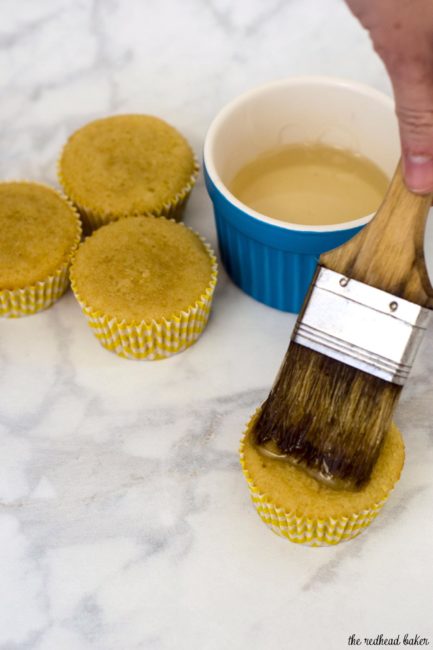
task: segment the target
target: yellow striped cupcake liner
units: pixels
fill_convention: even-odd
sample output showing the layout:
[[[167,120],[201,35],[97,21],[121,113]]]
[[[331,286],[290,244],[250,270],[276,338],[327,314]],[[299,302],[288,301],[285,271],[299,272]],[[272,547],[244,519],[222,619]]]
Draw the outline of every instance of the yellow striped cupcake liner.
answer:
[[[249,421],[245,429],[240,446],[240,463],[250,491],[250,497],[257,512],[262,521],[275,533],[295,543],[314,547],[335,545],[354,538],[370,525],[379,513],[389,496],[390,492],[381,500],[370,507],[354,513],[349,516],[318,518],[314,518],[307,516],[300,516],[276,506],[270,497],[260,491],[254,483],[246,465],[244,451],[246,438],[257,415],[259,408]]]
[[[186,349],[195,343],[205,328],[209,318],[218,273],[217,260],[211,247],[197,232],[181,223],[181,226],[190,229],[202,241],[211,260],[211,278],[208,285],[197,301],[186,310],[173,314],[168,318],[163,319],[137,322],[128,322],[105,314],[92,308],[79,294],[73,274],[73,262],[71,270],[71,286],[75,296],[80,305],[89,325],[103,347],[125,358],[143,360],[158,360],[167,358]]]
[[[64,176],[61,169],[61,162],[64,146],[57,162],[57,173],[58,179],[65,193],[73,203],[80,215],[82,220],[85,233],[89,234],[100,227],[118,219],[131,216],[147,216],[164,217],[172,219],[178,222],[182,220],[184,210],[192,190],[197,180],[200,168],[199,161],[193,152],[194,162],[194,168],[189,180],[181,190],[169,201],[165,203],[157,210],[145,213],[138,213],[116,214],[108,212],[103,213],[93,210],[74,198],[74,193]]]
[[[6,289],[0,290],[0,317],[15,318],[32,315],[49,307],[65,293],[69,285],[69,267],[80,242],[82,233],[81,224],[77,210],[65,195],[48,185],[31,181],[11,181],[19,183],[23,182],[47,188],[57,194],[62,200],[66,202],[76,216],[77,224],[77,230],[74,242],[64,262],[48,277],[29,286],[15,289]]]

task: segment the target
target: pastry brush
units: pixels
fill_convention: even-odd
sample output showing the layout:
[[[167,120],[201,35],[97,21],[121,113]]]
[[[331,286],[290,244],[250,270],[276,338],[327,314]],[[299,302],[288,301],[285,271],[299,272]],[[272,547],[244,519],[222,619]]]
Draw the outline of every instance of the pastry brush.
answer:
[[[407,378],[428,320],[433,291],[429,281],[423,252],[425,223],[433,195],[415,195],[406,188],[400,162],[375,218],[347,243],[320,257],[319,265],[293,332],[289,347],[273,387],[261,410],[254,429],[256,442],[264,453],[298,464],[314,477],[339,489],[359,489],[369,480],[403,385]]]

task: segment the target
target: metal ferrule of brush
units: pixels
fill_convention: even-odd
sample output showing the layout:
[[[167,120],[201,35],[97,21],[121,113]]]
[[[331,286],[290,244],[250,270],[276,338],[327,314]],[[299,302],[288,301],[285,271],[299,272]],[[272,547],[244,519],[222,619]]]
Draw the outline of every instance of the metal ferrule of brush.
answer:
[[[296,343],[385,380],[400,385],[404,384],[409,374],[430,315],[429,310],[418,305],[325,268],[319,267],[309,299],[295,327],[292,339]]]

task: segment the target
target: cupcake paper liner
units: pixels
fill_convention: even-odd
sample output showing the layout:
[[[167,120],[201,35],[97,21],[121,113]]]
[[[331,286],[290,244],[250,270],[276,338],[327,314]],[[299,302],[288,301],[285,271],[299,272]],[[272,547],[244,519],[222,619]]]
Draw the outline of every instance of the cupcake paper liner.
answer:
[[[16,318],[31,315],[48,308],[66,292],[69,284],[69,266],[81,239],[82,230],[78,212],[66,196],[54,188],[44,184],[25,180],[16,182],[24,182],[46,188],[54,192],[72,208],[77,220],[77,233],[73,244],[66,258],[54,273],[44,279],[26,287],[14,289],[0,289],[0,317]]]
[[[199,337],[207,324],[210,313],[213,296],[217,280],[217,263],[216,258],[209,244],[193,229],[189,228],[201,239],[211,260],[211,278],[208,285],[197,301],[184,311],[172,313],[169,318],[156,319],[138,322],[130,322],[113,317],[94,309],[86,303],[79,293],[73,275],[73,262],[71,272],[71,283],[72,289],[91,328],[103,347],[125,358],[136,359],[157,360],[167,358],[190,347]],[[182,223],[183,227],[188,228]]]
[[[376,517],[387,500],[392,490],[381,500],[372,504],[369,508],[354,512],[349,516],[342,516],[337,518],[329,517],[320,518],[318,517],[300,516],[275,505],[270,496],[260,491],[254,482],[247,468],[244,454],[245,440],[260,409],[258,409],[246,426],[240,445],[240,463],[250,491],[250,497],[257,512],[262,521],[275,533],[295,543],[302,544],[314,547],[334,545],[354,538],[367,528]]]
[[[115,214],[108,212],[100,212],[93,210],[74,198],[74,193],[64,176],[61,170],[61,162],[64,146],[57,162],[57,173],[58,179],[66,194],[73,203],[80,215],[83,223],[84,231],[88,234],[102,226],[119,219],[131,216],[150,216],[170,218],[180,223],[186,205],[192,190],[196,182],[200,168],[197,157],[193,153],[194,161],[194,168],[189,180],[186,184],[171,200],[167,202],[158,210],[138,213],[134,212],[122,214]]]

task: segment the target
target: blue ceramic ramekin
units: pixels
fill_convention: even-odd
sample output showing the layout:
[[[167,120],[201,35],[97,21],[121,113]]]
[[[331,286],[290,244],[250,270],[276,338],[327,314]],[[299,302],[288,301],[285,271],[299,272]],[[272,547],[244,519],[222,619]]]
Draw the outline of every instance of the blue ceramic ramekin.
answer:
[[[357,220],[328,226],[306,226],[275,220],[259,213],[245,205],[232,195],[227,187],[239,169],[262,152],[283,144],[317,141],[354,150],[372,160],[386,173],[391,176],[399,155],[398,129],[391,98],[371,88],[349,81],[320,77],[303,77],[274,82],[248,92],[233,101],[218,114],[209,128],[204,144],[204,172],[206,185],[213,204],[222,262],[233,281],[250,296],[272,307],[291,312],[299,311],[312,278],[319,255],[344,243],[354,235],[372,218],[371,214]]]

